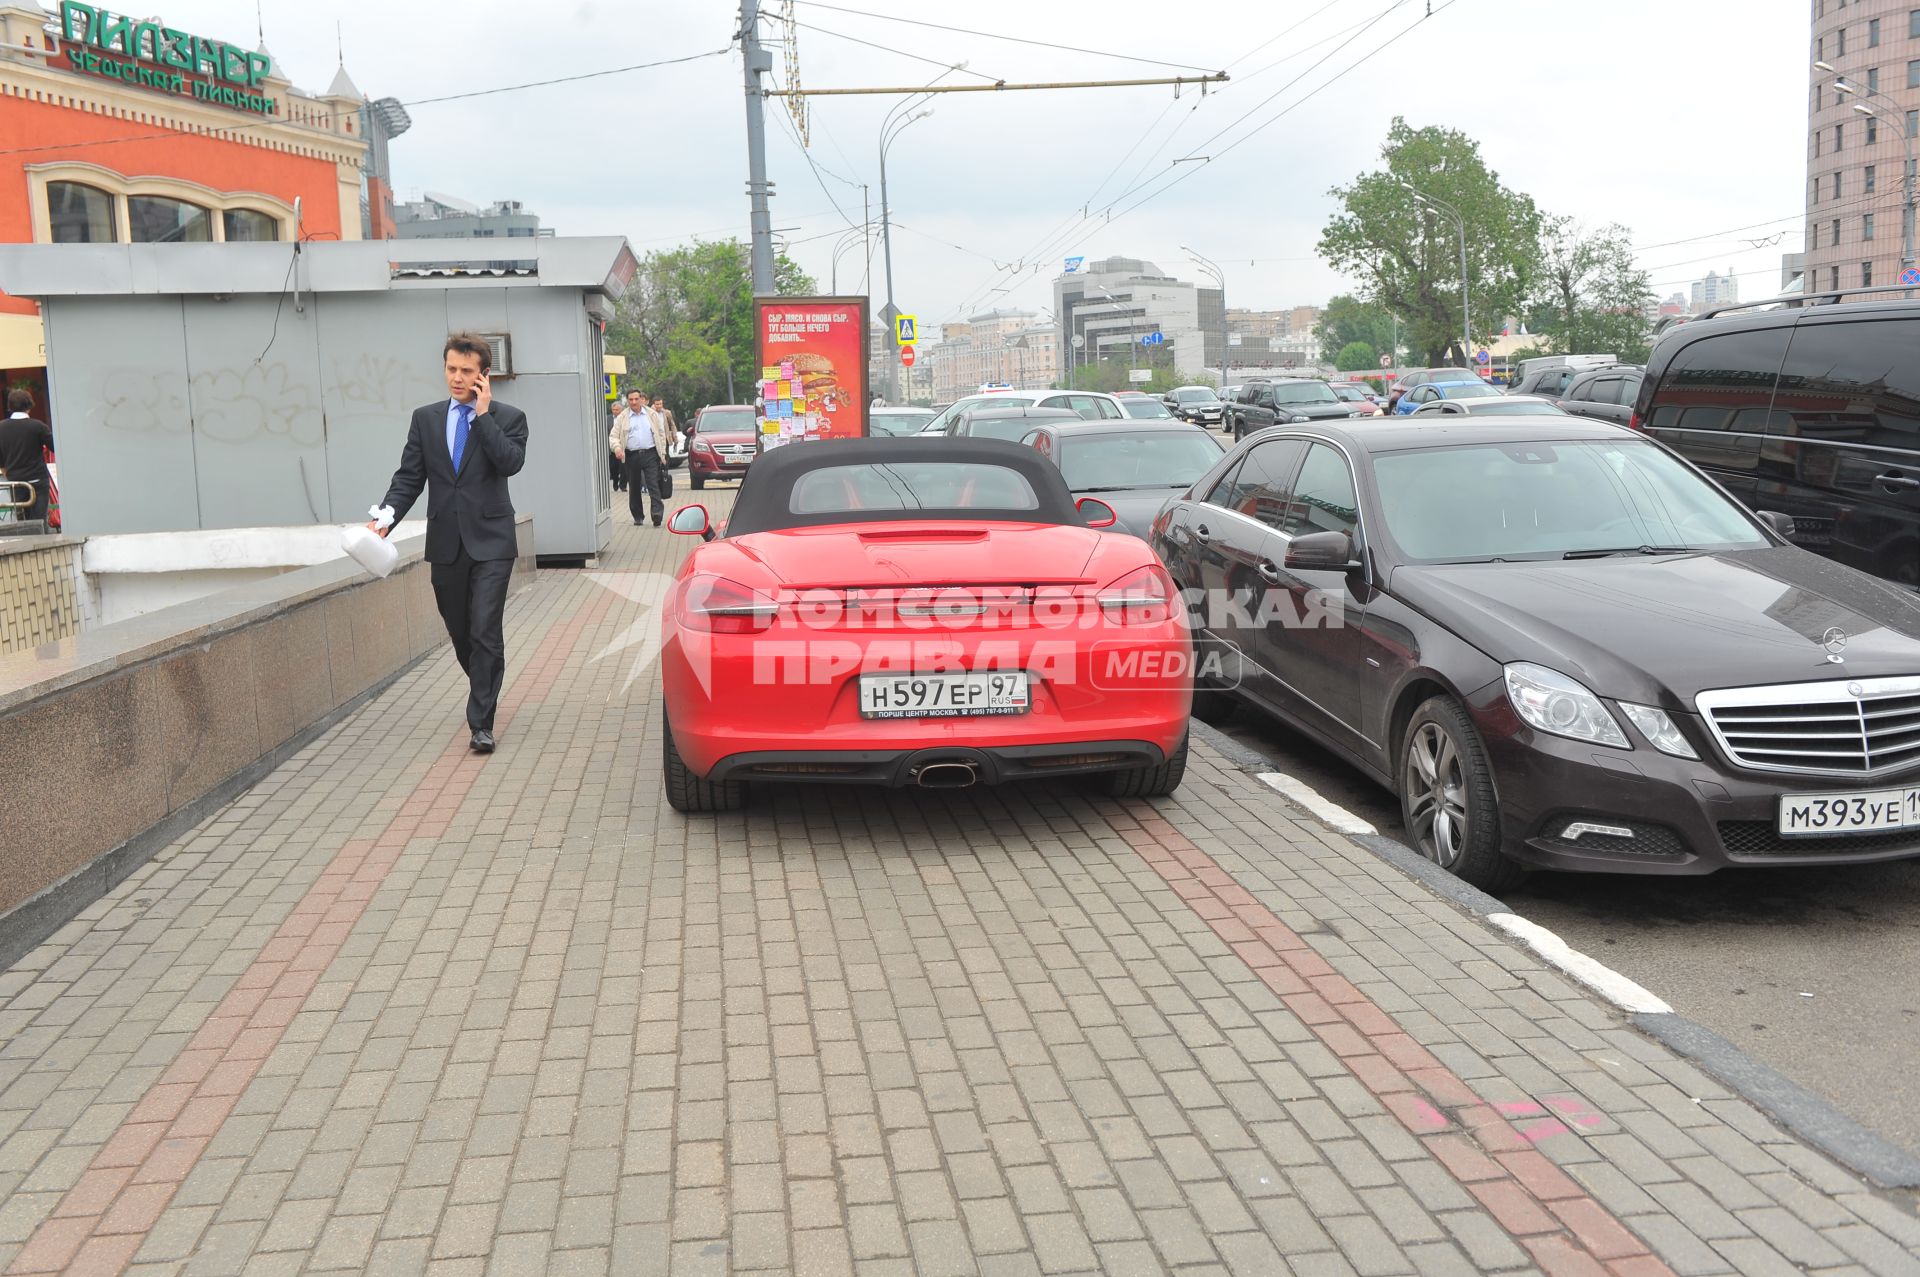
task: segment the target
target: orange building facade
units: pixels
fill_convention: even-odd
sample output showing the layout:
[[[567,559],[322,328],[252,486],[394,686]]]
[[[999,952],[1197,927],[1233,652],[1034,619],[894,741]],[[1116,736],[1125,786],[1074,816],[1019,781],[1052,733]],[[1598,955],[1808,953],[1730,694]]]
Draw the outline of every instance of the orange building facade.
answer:
[[[283,77],[269,54],[68,0],[53,11],[0,1],[0,243],[206,242],[362,238],[367,153],[363,98],[342,69],[325,94],[304,94]],[[44,344],[35,304],[0,293],[0,376],[6,387],[27,386],[44,403]]]

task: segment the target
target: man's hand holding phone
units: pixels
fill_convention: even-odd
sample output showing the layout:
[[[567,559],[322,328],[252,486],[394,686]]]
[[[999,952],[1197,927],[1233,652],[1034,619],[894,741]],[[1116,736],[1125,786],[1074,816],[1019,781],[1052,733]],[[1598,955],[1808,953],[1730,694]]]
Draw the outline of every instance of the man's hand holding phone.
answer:
[[[489,376],[483,373],[478,378],[473,386],[474,396],[472,404],[475,416],[483,415],[490,411],[492,400]]]

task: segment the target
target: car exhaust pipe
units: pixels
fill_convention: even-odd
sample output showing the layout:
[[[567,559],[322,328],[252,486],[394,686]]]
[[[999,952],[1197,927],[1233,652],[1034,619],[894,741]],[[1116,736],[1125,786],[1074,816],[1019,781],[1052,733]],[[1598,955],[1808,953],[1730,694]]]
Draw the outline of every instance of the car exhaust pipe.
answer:
[[[926,765],[919,769],[916,775],[917,784],[922,788],[939,789],[957,789],[970,787],[978,782],[978,772],[974,764],[963,762],[940,762]]]

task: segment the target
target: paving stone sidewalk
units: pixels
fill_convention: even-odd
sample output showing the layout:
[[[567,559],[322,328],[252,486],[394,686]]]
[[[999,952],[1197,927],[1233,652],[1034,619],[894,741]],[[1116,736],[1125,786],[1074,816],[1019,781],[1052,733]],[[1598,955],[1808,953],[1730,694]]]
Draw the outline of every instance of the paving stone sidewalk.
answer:
[[[1116,801],[1074,784],[931,793],[778,788],[745,814],[687,819],[666,808],[659,782],[660,706],[649,673],[628,684],[633,637],[656,624],[625,583],[678,562],[687,540],[624,525],[598,570],[545,572],[509,606],[509,677],[497,755],[466,754],[460,673],[439,653],[162,854],[0,978],[0,1273],[891,1274],[1920,1273],[1920,1215],[1911,1196],[1874,1192],[1559,976],[1384,861],[1313,822],[1202,746],[1176,799]]]

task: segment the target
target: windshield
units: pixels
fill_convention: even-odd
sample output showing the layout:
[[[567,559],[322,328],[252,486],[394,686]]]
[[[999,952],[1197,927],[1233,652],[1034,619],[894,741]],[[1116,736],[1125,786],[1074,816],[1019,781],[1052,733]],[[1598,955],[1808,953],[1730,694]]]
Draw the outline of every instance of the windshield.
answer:
[[[1122,409],[1129,418],[1138,419],[1172,419],[1172,412],[1159,400],[1147,398],[1137,399],[1129,398],[1121,400]]]
[[[789,509],[794,516],[921,509],[930,510],[966,509],[1029,512],[1039,509],[1039,499],[1025,476],[1009,467],[979,462],[945,462],[864,464],[824,467],[801,475],[793,482]]]
[[[754,431],[756,424],[756,414],[752,408],[737,407],[733,408],[710,408],[700,413],[696,421],[696,428],[700,431]]]
[[[1016,416],[995,416],[988,412],[971,415],[964,426],[968,437],[1005,440],[1015,442],[1021,441],[1034,427],[1034,420],[1024,415]]]
[[[871,436],[897,436],[915,433],[932,420],[934,414],[929,410],[874,410],[870,415]]]
[[[1280,384],[1273,387],[1275,403],[1292,405],[1301,404],[1328,403],[1337,404],[1339,400],[1327,384],[1316,382],[1292,384]]]
[[[1209,403],[1217,401],[1217,397],[1212,389],[1203,387],[1188,387],[1174,390],[1172,394],[1176,401],[1184,404],[1189,403]]]
[[[1010,406],[1029,406],[1033,401],[1032,397],[1023,397],[1011,395],[976,395],[963,398],[949,405],[928,423],[928,427],[944,431],[963,411],[986,403],[998,403]]]
[[[1196,430],[1164,430],[1104,433],[1062,440],[1060,466],[1068,487],[1077,492],[1138,488],[1185,488],[1197,480],[1223,455],[1220,445],[1210,435]]]
[[[1355,402],[1364,400],[1365,395],[1357,386],[1349,385],[1337,385],[1331,387],[1338,399],[1347,402]]]
[[[1382,513],[1393,538],[1410,560],[1430,563],[1560,557],[1569,553],[1652,548],[1710,550],[1763,547],[1768,544],[1738,508],[1666,452],[1640,439],[1615,441],[1489,444],[1413,450],[1377,456],[1372,463]]]
[[[1442,368],[1432,370],[1422,380],[1436,383],[1459,382],[1473,382],[1481,380],[1477,371],[1465,368]]]
[[[1448,399],[1459,399],[1501,397],[1502,392],[1496,388],[1486,384],[1466,384],[1440,383],[1442,395]]]
[[[1472,416],[1505,415],[1569,415],[1557,406],[1545,401],[1513,401],[1497,397],[1493,401],[1474,404],[1471,410]],[[1434,416],[1424,405],[1422,411]]]

